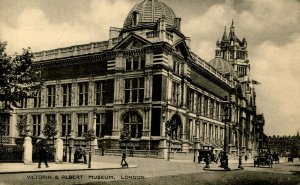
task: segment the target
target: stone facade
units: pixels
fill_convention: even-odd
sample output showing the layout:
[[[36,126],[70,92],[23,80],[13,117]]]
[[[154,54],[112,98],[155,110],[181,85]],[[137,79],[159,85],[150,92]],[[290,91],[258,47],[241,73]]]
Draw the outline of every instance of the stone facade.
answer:
[[[73,146],[86,145],[82,136],[88,129],[95,128],[99,147],[105,146],[106,149],[117,149],[125,147],[119,142],[121,129],[127,126],[131,132],[131,141],[129,146],[137,150],[156,150],[166,157],[168,137],[166,133],[166,122],[172,122],[178,125],[171,133],[171,150],[188,152],[206,145],[213,146],[215,153],[219,153],[223,148],[225,133],[227,139],[228,148],[233,158],[238,154],[247,152],[248,156],[254,152],[253,144],[256,138],[251,136],[256,134],[253,128],[252,121],[255,116],[255,98],[244,89],[245,80],[233,78],[224,74],[192,52],[190,46],[190,39],[183,34],[180,29],[180,20],[168,6],[156,0],[147,0],[134,7],[127,17],[123,28],[110,28],[110,37],[108,41],[73,46],[35,53],[35,67],[40,70],[45,83],[41,92],[34,98],[23,102],[23,108],[15,109],[10,120],[11,130],[15,130],[15,126],[19,117],[26,115],[32,128],[32,136],[43,138],[42,129],[48,120],[55,119],[58,124],[58,133],[56,137],[65,140],[72,137]],[[223,110],[224,102],[230,102],[230,116],[226,133],[224,131]],[[237,60],[233,66],[239,75],[238,65],[244,62],[247,70],[250,68],[246,58],[242,61]],[[14,131],[8,135],[13,138],[18,137],[18,133]],[[155,12],[147,17],[144,16],[148,9]]]

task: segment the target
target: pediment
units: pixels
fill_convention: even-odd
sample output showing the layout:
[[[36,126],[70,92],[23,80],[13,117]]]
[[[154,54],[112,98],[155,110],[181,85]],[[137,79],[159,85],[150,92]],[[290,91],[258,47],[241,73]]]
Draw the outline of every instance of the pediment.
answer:
[[[184,39],[181,40],[177,42],[173,45],[173,49],[185,58],[191,57],[190,56],[191,54],[187,45]]]
[[[135,34],[130,34],[117,44],[113,49],[114,50],[130,50],[140,48],[151,45],[151,42]]]

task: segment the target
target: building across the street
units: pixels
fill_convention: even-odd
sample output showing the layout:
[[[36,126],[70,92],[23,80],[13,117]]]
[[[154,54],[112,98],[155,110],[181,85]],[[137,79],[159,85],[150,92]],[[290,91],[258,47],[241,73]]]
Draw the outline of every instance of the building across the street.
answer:
[[[300,139],[299,130],[296,135],[290,136],[274,136],[276,135],[270,136],[268,138],[268,144],[271,151],[271,152],[276,153],[282,156],[285,156],[300,157]]]
[[[58,133],[56,137],[65,140],[72,138],[73,146],[87,145],[82,134],[93,128],[96,134],[97,138],[93,143],[94,148],[103,147],[107,150],[125,148],[124,143],[120,142],[121,129],[125,127],[130,130],[131,139],[127,147],[137,150],[145,151],[147,150],[156,151],[160,157],[166,157],[169,145],[172,152],[190,152],[203,146],[212,146],[216,154],[223,150],[224,138],[231,158],[241,155],[246,155],[250,158],[257,153],[258,135],[255,87],[256,82],[250,76],[250,63],[248,59],[247,42],[245,38],[241,40],[237,37],[233,21],[227,34],[226,27],[222,39],[216,43],[215,58],[208,62],[204,60],[190,49],[191,39],[181,31],[181,20],[169,6],[157,0],[145,0],[133,7],[126,17],[122,28],[110,28],[110,39],[103,41],[49,50],[34,53],[34,66],[40,70],[44,83],[43,90],[32,99],[24,100],[22,108],[16,108],[11,114],[8,130],[3,138],[3,142],[13,144],[19,135],[16,129],[16,123],[26,115],[31,126],[31,136],[37,138],[45,138],[42,132],[44,126],[49,120],[54,120],[58,123],[57,127]],[[173,125],[171,131],[167,125]]]

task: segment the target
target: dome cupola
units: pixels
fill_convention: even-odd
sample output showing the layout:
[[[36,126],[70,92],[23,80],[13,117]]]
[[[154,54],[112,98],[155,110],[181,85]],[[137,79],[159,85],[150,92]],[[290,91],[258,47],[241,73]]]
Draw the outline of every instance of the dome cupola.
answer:
[[[213,59],[209,62],[209,64],[222,74],[225,76],[229,76],[232,75],[233,77],[237,77],[237,75],[233,67],[229,62],[224,59],[220,57],[217,57]]]
[[[179,29],[180,27],[180,18],[176,18],[176,16],[172,9],[165,4],[157,0],[144,0],[144,1],[140,3],[135,5],[129,13],[124,22],[123,28],[126,29],[134,28],[134,27],[155,23],[160,19],[163,17],[165,18],[166,26],[167,28],[171,28],[173,27]]]

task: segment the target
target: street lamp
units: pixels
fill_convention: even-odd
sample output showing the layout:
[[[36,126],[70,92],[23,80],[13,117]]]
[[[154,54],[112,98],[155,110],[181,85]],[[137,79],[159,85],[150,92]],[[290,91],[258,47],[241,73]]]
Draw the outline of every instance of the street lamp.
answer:
[[[237,142],[238,142],[237,146],[239,150],[238,149],[239,153],[239,157],[238,162],[239,160],[238,167],[238,168],[243,169],[245,168],[242,166],[242,150],[241,152],[242,148],[242,143],[241,130],[238,125],[237,127],[236,125],[237,137]]]
[[[168,141],[169,145],[168,143],[168,155],[167,160],[170,161],[170,157],[171,147],[171,139],[172,131],[171,127],[166,126],[168,127],[165,129],[167,129]],[[169,122],[170,121],[167,121],[167,125]]]
[[[71,132],[73,131],[70,131],[69,135],[67,131],[66,133],[65,140],[65,152],[63,160],[65,162],[67,162],[68,149],[69,143],[69,137],[71,137]],[[71,159],[71,153],[69,156],[69,162],[72,162],[70,161]]]
[[[221,103],[223,103],[224,114],[225,112],[224,117],[224,143],[223,154],[221,163],[221,167],[223,167],[225,169],[229,169],[228,164],[227,147],[227,121],[230,121],[230,102],[227,100],[227,96],[225,96],[225,101]]]
[[[68,144],[69,142],[69,161],[71,164],[71,159],[72,149],[73,145],[72,144],[73,138],[71,137],[71,133],[69,139],[69,140]]]
[[[193,135],[193,139],[194,143],[193,147],[194,149],[193,148],[194,152],[194,155],[193,162],[197,161],[196,160],[196,141],[197,137]]]

